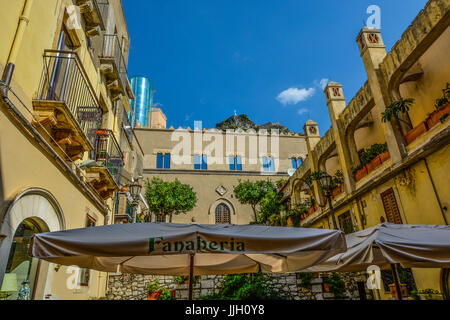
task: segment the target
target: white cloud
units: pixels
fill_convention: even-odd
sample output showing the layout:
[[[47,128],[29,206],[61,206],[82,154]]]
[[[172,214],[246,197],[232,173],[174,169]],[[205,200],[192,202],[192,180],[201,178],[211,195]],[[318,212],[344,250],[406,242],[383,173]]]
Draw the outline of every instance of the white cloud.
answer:
[[[309,110],[305,108],[300,109],[298,110],[298,114],[301,116],[307,113],[309,113]]]
[[[312,97],[315,93],[315,88],[303,89],[294,88],[290,88],[280,93],[276,99],[282,104],[285,106],[288,105],[295,105],[302,101],[304,101]]]
[[[321,90],[324,90],[329,82],[329,79],[325,78],[321,79],[319,83],[321,88],[323,89]]]
[[[157,102],[152,105],[155,107],[163,107],[163,104],[162,104],[158,102]]]

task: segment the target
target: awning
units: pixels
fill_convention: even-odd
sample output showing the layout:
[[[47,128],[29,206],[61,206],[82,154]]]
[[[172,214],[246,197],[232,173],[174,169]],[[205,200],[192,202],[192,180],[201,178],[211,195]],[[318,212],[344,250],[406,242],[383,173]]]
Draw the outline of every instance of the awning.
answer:
[[[341,231],[316,229],[289,228],[258,226],[212,225],[192,225],[157,223],[139,223],[106,226],[39,234],[35,235],[30,246],[30,255],[56,264],[71,265],[100,271],[132,273],[162,275],[189,275],[191,256],[194,255],[193,272],[197,275],[208,275],[258,272],[279,273],[293,272],[310,267],[346,250],[345,237]]]

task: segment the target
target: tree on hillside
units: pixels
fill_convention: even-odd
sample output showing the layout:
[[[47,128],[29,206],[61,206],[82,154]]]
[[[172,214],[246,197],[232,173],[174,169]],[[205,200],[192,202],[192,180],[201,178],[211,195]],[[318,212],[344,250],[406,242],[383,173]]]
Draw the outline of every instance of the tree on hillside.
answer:
[[[197,196],[190,185],[183,184],[177,179],[173,182],[167,182],[157,178],[153,178],[151,181],[147,178],[146,185],[146,197],[149,207],[150,212],[160,217],[162,221],[165,221],[167,215],[170,217],[170,222],[172,222],[172,218],[174,214],[177,215],[191,211],[195,206],[197,202]]]

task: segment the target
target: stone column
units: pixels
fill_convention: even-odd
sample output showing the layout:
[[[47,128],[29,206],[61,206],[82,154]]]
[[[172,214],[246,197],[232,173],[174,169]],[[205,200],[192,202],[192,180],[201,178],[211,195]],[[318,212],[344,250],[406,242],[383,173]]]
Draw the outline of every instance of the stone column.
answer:
[[[344,177],[344,183],[346,191],[349,194],[354,191],[355,185],[351,170],[352,166],[351,149],[353,149],[353,154],[357,156],[356,144],[354,142],[354,137],[349,137],[349,139],[353,139],[353,144],[349,144],[346,139],[345,130],[340,126],[339,117],[342,112],[346,107],[346,102],[341,84],[334,82],[330,82],[325,89],[325,93],[331,121],[333,133],[341,167]],[[355,160],[352,164],[356,165]],[[359,157],[357,157],[358,161],[359,163]]]
[[[380,30],[364,27],[361,31],[357,38],[357,41],[365,67],[368,78],[368,81],[374,98],[376,111],[381,114],[390,103],[389,95],[385,90],[383,83],[384,82],[380,75],[379,68],[386,55],[386,48],[382,39]],[[407,154],[403,135],[400,127],[398,123],[382,123],[381,124],[391,156],[393,163],[396,163],[402,160]]]

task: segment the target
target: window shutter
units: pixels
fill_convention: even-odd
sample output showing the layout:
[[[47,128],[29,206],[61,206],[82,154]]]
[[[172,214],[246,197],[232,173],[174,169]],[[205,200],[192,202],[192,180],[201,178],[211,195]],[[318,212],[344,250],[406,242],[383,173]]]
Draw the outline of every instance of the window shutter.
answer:
[[[392,188],[381,194],[381,196],[385,211],[388,223],[400,224],[403,224],[401,217],[400,211],[395,197],[394,191]]]
[[[126,214],[127,204],[127,198],[126,193],[118,193],[117,214],[118,215],[124,215]]]

